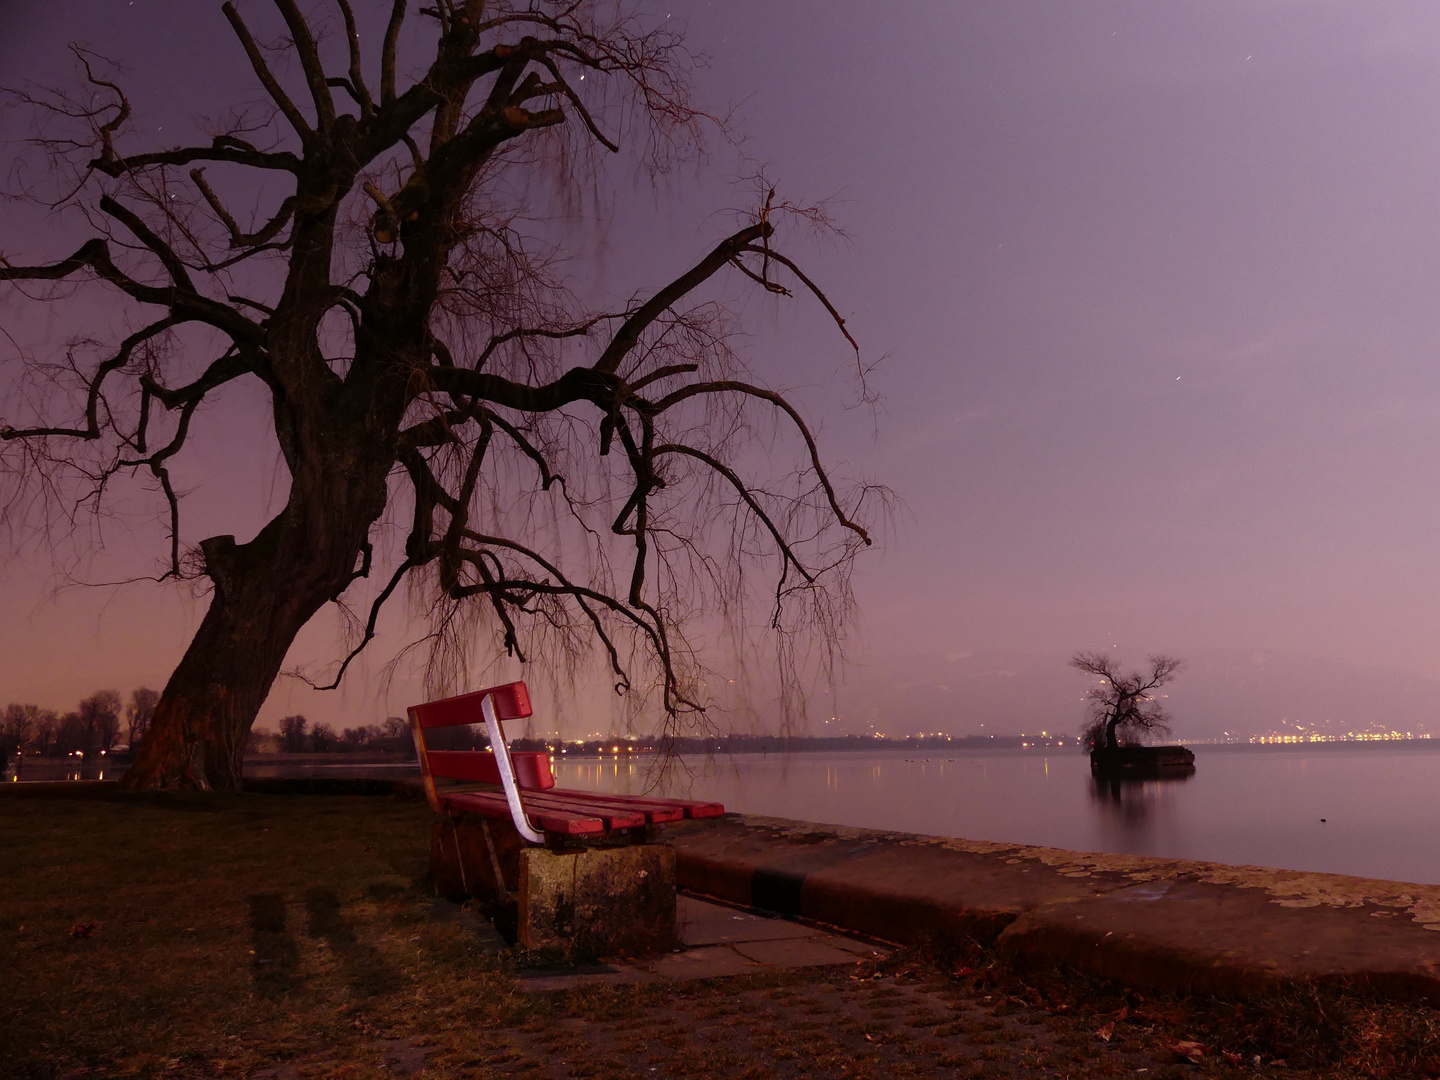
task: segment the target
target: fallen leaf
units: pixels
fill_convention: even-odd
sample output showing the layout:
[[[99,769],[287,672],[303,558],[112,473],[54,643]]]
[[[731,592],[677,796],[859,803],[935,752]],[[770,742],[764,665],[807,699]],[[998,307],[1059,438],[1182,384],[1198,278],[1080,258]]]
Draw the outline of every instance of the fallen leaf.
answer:
[[[1128,1006],[1122,1005],[1122,1006],[1116,1015],[1116,1022],[1121,1021],[1127,1018],[1129,1014]]]
[[[94,921],[86,923],[76,923],[71,930],[71,936],[74,938],[89,938],[92,934],[99,924]]]
[[[1208,1049],[1203,1044],[1193,1041],[1180,1041],[1170,1045],[1170,1049],[1178,1055],[1187,1059],[1193,1063],[1200,1063],[1206,1055]]]
[[[1096,1030],[1096,1036],[1107,1043],[1112,1039],[1114,1028],[1114,1023],[1107,1023]]]
[[[1222,1051],[1223,1057],[1232,1065],[1240,1065],[1244,1057],[1241,1054],[1228,1051]]]

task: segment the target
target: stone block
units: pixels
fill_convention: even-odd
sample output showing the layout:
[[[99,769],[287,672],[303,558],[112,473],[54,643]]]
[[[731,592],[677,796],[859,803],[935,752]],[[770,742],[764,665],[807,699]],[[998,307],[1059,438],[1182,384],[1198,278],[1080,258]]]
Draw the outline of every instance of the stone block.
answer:
[[[530,949],[605,955],[620,953],[642,955],[668,951],[677,946],[676,921],[675,853],[669,846],[652,844],[615,847],[593,847],[553,850],[529,847],[521,852],[518,927],[520,945]]]
[[[475,898],[501,932],[527,949],[578,955],[643,955],[669,951],[677,945],[675,851],[659,844],[579,845],[554,849],[529,846],[509,821],[467,815],[434,823],[432,830],[430,868],[437,893],[455,900]]]

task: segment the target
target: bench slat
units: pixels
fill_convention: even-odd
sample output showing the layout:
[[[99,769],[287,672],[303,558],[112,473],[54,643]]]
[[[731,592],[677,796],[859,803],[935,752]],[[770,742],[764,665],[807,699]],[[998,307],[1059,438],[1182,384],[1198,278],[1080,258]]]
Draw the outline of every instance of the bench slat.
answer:
[[[523,799],[526,812],[542,828],[550,828],[544,822],[549,815],[568,823],[564,829],[555,829],[566,835],[574,835],[596,831],[592,829],[576,830],[574,822],[593,819],[599,823],[600,831],[636,828],[648,824],[679,820],[683,814],[678,808],[662,807],[648,811],[627,805],[616,805],[593,793],[554,790],[547,792],[527,792]],[[481,797],[475,806],[504,808],[508,814],[508,804],[503,801],[503,792],[463,792],[446,798],[459,809],[466,809],[470,803],[455,802],[471,795]]]
[[[725,811],[722,803],[664,798],[660,797],[594,793],[566,792],[570,794],[585,794],[613,804],[634,806],[638,809],[663,808],[675,808],[681,810],[686,818],[705,818],[723,816]]]
[[[567,791],[553,790],[545,793],[526,793],[523,800],[528,814],[542,813],[547,810],[556,810],[571,813],[592,815],[602,820],[608,829],[625,829],[645,826],[647,816],[644,812],[628,807],[622,807],[596,800],[574,797],[577,793]]]
[[[724,815],[724,804],[643,796],[622,795],[552,788],[544,791],[527,790],[523,800],[528,814],[541,829],[566,835],[589,835],[599,832],[674,822],[686,817],[701,818]],[[503,792],[484,791],[459,793],[442,797],[446,805],[495,817],[510,817]],[[456,778],[498,783],[498,770],[494,779],[479,775]],[[452,752],[469,757],[493,757],[488,754],[472,752]],[[431,751],[432,760],[438,752]]]
[[[661,824],[682,820],[685,816],[683,808],[678,806],[660,805],[654,802],[638,803],[634,800],[623,796],[616,797],[603,793],[567,789],[562,791],[558,790],[550,794],[565,796],[568,805],[578,808],[595,807],[598,814],[601,808],[610,813],[630,814],[642,816],[647,824]]]
[[[555,808],[527,808],[528,815],[536,826],[546,832],[567,836],[603,834],[607,828],[600,816]],[[458,794],[441,796],[442,804],[453,810],[476,813],[486,817],[510,819],[509,807],[503,792],[467,792]]]
[[[493,753],[486,751],[457,751],[427,750],[426,754],[432,776],[466,781],[501,784],[499,764]],[[548,754],[543,752],[511,752],[511,759],[518,787],[522,790],[544,791],[554,787],[555,781]]]

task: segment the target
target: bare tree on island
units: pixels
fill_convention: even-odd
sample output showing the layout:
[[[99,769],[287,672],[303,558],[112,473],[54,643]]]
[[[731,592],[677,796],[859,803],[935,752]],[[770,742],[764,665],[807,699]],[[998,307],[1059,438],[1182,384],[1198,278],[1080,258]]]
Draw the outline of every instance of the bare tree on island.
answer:
[[[1098,678],[1099,682],[1085,692],[1090,714],[1082,731],[1082,744],[1094,749],[1115,750],[1124,743],[1138,742],[1148,733],[1165,734],[1170,730],[1168,714],[1154,692],[1172,680],[1184,664],[1179,658],[1156,654],[1147,658],[1147,666],[1142,670],[1122,673],[1118,660],[1102,652],[1078,653],[1069,661],[1072,667]]]
[[[431,680],[438,689],[472,628],[493,629],[497,645],[523,661],[541,650],[570,666],[595,647],[620,693],[651,694],[671,731],[704,710],[700,659],[683,629],[689,615],[733,616],[761,592],[781,658],[794,654],[792,634],[809,629],[834,644],[850,611],[849,566],[870,539],[861,521],[867,487],[845,490],[830,477],[798,406],[752,374],[731,347],[736,315],[717,298],[720,276],[766,295],[808,294],[854,348],[836,308],[779,245],[789,209],[761,193],[758,210],[689,266],[657,255],[658,290],[611,311],[579,311],[552,268],[564,245],[542,242],[518,192],[553,182],[571,202],[588,153],[632,142],[655,169],[696,147],[704,117],[687,101],[687,53],[661,17],[651,30],[606,4],[443,0],[414,10],[430,43],[424,72],[404,86],[396,55],[411,5],[394,0],[374,54],[365,53],[351,0],[332,0],[344,31],[320,42],[295,0],[272,0],[273,9],[221,7],[269,103],[237,115],[204,145],[144,147],[119,83],[82,51],[86,82],[80,95],[24,95],[59,125],[37,145],[75,175],[52,203],[81,209],[91,237],[55,261],[0,261],[0,278],[38,301],[125,303],[130,327],[112,340],[75,342],[60,356],[4,356],[13,392],[1,427],[13,508],[34,497],[53,512],[92,509],[123,479],[149,483],[168,527],[163,579],[193,579],[211,592],[205,618],[164,690],[125,783],[134,787],[237,788],[249,730],[297,634],[326,603],[356,610],[352,648],[319,683],[332,687],[375,632],[380,610],[409,577],[429,590]],[[249,540],[217,534],[190,545],[181,522],[185,499],[171,472],[213,402],[244,381],[264,392],[290,486],[283,508]],[[753,471],[789,434],[795,454],[757,477]],[[404,537],[386,543],[387,509]]]

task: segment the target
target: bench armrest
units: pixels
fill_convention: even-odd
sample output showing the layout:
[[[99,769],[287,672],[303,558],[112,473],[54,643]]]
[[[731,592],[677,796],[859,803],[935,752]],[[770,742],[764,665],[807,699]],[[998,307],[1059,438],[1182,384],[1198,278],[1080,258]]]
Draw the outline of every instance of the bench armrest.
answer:
[[[501,782],[510,808],[513,824],[523,837],[533,843],[544,845],[544,836],[532,826],[527,817],[521,799],[508,747],[505,742],[493,701],[493,695],[488,694],[482,699],[481,706],[492,748],[500,773]]]

